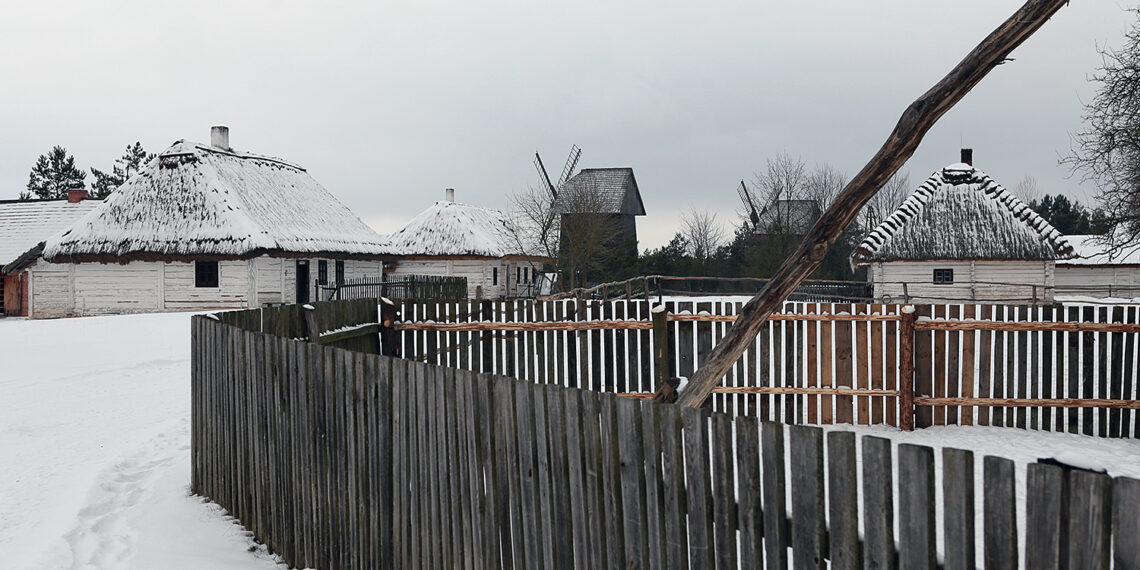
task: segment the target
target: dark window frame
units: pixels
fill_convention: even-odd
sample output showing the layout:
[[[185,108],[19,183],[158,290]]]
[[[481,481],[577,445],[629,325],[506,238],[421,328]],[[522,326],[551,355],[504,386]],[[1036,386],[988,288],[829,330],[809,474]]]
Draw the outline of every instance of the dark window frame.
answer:
[[[344,260],[335,260],[335,277],[337,285],[341,285],[345,283],[345,273]]]
[[[318,275],[317,279],[320,284],[328,284],[328,267],[327,260],[318,260]]]
[[[219,267],[217,261],[195,261],[195,288],[219,288]]]
[[[493,267],[492,280],[492,285],[498,286],[498,267]]]
[[[933,283],[938,284],[954,284],[954,269],[942,268],[933,270]]]

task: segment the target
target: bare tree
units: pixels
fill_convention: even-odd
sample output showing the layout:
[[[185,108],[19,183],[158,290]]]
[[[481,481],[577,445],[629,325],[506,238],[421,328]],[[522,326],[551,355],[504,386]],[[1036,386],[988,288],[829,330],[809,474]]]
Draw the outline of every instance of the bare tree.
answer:
[[[870,231],[880,224],[902,204],[912,190],[910,180],[909,173],[900,171],[895,173],[883,186],[866,204],[861,212],[860,221],[865,231]]]
[[[806,164],[801,158],[782,153],[767,160],[765,170],[756,176],[753,183],[753,188],[749,189],[752,201],[765,211],[761,215],[761,227],[757,228],[761,233],[782,233],[792,227],[792,208],[781,207],[786,201],[803,199],[808,179],[808,169]]]
[[[1133,9],[1139,19],[1126,34],[1123,46],[1117,49],[1101,48],[1102,64],[1090,77],[1091,81],[1100,84],[1097,93],[1084,109],[1085,129],[1075,135],[1069,156],[1062,158],[1062,164],[1066,164],[1085,181],[1096,185],[1098,200],[1104,208],[1108,224],[1114,228],[1107,239],[1115,247],[1140,242],[1140,9]]]
[[[553,212],[553,197],[547,189],[532,187],[514,192],[508,197],[514,212],[520,243],[530,251],[537,251],[550,258],[557,257],[559,245],[559,216]]]
[[[1014,194],[1022,201],[1027,204],[1040,200],[1041,196],[1037,180],[1032,174],[1026,174],[1017,184],[1014,190]]]
[[[825,163],[815,166],[808,175],[801,194],[802,199],[814,201],[821,211],[830,206],[846,184],[846,176],[831,165]]]
[[[557,215],[559,219],[558,260],[564,279],[571,289],[584,286],[603,273],[626,249],[625,244],[617,243],[621,238],[621,225],[618,215],[605,213],[608,209],[605,198],[596,192],[563,190],[559,200]]]
[[[710,211],[692,209],[682,214],[682,233],[687,240],[690,255],[695,259],[707,262],[714,254],[724,238],[724,231],[716,221],[716,214]]]

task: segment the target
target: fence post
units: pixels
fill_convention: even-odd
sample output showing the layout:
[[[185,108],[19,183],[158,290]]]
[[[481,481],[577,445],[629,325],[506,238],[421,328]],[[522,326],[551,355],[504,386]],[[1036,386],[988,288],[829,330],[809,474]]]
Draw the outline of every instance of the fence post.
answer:
[[[655,401],[671,403],[675,401],[677,396],[677,381],[671,380],[670,373],[671,369],[669,328],[668,323],[668,313],[664,304],[658,304],[651,309],[651,314],[653,330],[653,353],[654,367]]]
[[[304,304],[302,307],[302,313],[306,329],[306,335],[310,343],[320,343],[320,331],[317,325],[315,314],[315,308],[309,304]]]
[[[915,307],[911,305],[901,307],[901,317],[899,335],[899,388],[900,392],[899,405],[899,427],[910,432],[914,429],[915,408],[914,403],[914,353],[915,331]]]
[[[393,327],[399,316],[399,311],[393,302],[389,299],[385,297],[380,297],[380,332],[381,354],[385,356],[395,357],[399,357],[399,349],[397,339],[397,334]]]

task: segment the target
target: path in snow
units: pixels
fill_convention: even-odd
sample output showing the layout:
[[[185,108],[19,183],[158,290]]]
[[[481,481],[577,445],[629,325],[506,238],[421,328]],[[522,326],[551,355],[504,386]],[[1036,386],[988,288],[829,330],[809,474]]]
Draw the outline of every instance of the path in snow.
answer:
[[[0,319],[0,346],[5,347],[5,373],[0,378],[0,482],[0,546],[5,568],[24,569],[228,568],[234,570],[277,567],[262,549],[254,548],[248,533],[215,506],[189,495],[189,314],[165,314],[31,321],[20,319]]]

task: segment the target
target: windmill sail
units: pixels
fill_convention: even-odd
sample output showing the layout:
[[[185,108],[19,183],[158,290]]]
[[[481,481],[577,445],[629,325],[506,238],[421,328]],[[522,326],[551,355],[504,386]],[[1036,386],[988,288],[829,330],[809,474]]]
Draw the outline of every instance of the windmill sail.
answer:
[[[573,176],[573,172],[577,165],[581,154],[581,149],[575,145],[573,145],[568,156],[562,172],[555,187],[560,188],[569,178]]]
[[[755,228],[759,225],[759,215],[755,206],[752,200],[751,194],[749,193],[743,180],[741,180],[738,190],[738,193],[742,201],[747,209],[749,214],[749,218]]]
[[[537,151],[536,150],[534,163],[542,181],[551,193],[554,198],[557,198],[557,192],[555,187],[551,182],[546,170]]]

